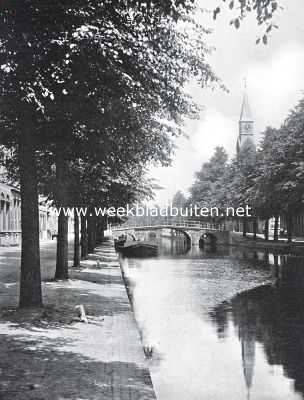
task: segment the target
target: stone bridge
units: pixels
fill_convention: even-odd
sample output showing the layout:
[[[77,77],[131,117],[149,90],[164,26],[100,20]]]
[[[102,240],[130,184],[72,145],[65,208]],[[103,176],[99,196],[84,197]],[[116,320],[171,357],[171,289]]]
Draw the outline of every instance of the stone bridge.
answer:
[[[199,222],[191,221],[186,221],[184,222],[168,222],[160,224],[154,224],[138,226],[129,226],[125,224],[119,227],[112,228],[112,231],[115,237],[124,234],[128,235],[136,240],[141,238],[142,234],[148,231],[151,232],[155,232],[156,236],[160,236],[162,229],[171,230],[172,236],[175,234],[183,234],[190,244],[196,245],[202,243],[227,245],[232,243],[231,235],[230,231],[226,230],[225,225],[213,224],[203,224]]]

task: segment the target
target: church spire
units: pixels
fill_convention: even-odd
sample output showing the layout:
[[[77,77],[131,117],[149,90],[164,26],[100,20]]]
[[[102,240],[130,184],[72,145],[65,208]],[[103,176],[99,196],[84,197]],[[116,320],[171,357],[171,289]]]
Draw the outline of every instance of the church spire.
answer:
[[[240,122],[253,122],[253,119],[251,111],[249,104],[248,96],[247,91],[247,81],[245,77],[244,86],[244,92],[242,105],[240,118]]]
[[[247,82],[245,79],[243,99],[240,118],[239,123],[239,133],[237,141],[237,153],[239,153],[242,148],[250,146],[251,149],[255,151],[254,125],[254,122],[249,103],[247,91]]]
[[[247,331],[244,336],[245,337],[241,339],[242,357],[242,364],[244,377],[247,391],[247,400],[250,400],[250,393],[252,385],[254,372],[255,358],[255,337],[250,335]]]

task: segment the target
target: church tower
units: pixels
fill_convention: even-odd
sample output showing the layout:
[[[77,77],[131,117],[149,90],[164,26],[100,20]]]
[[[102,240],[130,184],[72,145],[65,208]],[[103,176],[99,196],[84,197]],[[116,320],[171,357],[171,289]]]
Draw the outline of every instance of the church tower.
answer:
[[[246,81],[245,86],[242,105],[239,123],[239,133],[237,141],[237,154],[244,146],[248,146],[255,150],[254,126],[254,122],[249,104]]]

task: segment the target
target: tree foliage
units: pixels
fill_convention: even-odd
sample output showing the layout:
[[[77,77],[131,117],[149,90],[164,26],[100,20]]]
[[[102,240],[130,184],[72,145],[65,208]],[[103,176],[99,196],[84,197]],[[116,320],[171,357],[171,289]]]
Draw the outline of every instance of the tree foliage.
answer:
[[[226,175],[228,156],[224,148],[219,146],[218,146],[210,159],[210,161],[203,163],[200,171],[196,173],[196,178],[194,183],[190,189],[192,205],[193,203],[200,207],[212,207],[214,206],[219,207],[221,206],[225,196],[225,185],[223,185],[223,180]]]
[[[172,206],[179,208],[183,208],[185,207],[187,203],[187,199],[183,192],[179,190],[174,195],[172,201]]]
[[[261,42],[266,45],[268,42],[268,37],[272,30],[278,28],[274,20],[274,17],[278,10],[281,8],[279,0],[231,0],[227,2],[229,9],[236,12],[234,17],[230,21],[230,25],[232,25],[237,29],[239,29],[243,20],[244,20],[249,13],[254,13],[256,17],[257,24],[265,27],[263,35],[256,40],[257,45]],[[218,5],[213,12],[213,17],[215,20],[220,13],[222,6]],[[226,2],[226,0],[221,1]]]

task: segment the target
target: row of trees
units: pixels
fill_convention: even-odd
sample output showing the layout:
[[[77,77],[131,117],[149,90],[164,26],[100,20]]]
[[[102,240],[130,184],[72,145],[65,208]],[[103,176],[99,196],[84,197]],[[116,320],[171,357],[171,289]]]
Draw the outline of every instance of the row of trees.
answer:
[[[5,164],[10,178],[20,183],[22,207],[22,245],[20,306],[38,306],[42,305],[39,244],[38,190],[58,207],[121,205],[131,201],[146,190],[143,180],[146,163],[152,161],[168,163],[172,150],[171,137],[179,131],[162,122],[165,118],[180,123],[184,116],[195,116],[198,109],[183,89],[184,82],[195,76],[204,85],[216,79],[205,59],[204,30],[191,20],[192,2],[180,1],[178,7],[170,1],[156,3],[85,0],[72,2],[64,1],[57,3],[30,1],[4,3],[1,9],[1,107],[2,111],[1,126],[2,143],[5,147]],[[58,222],[57,257],[55,279],[68,279],[68,218],[61,212]],[[82,222],[83,228],[96,224],[90,219]]]
[[[204,40],[208,31],[195,20],[196,5],[193,0],[155,0],[151,1],[131,0],[82,0],[54,2],[36,0],[2,1],[0,13],[0,54],[1,58],[0,73],[1,109],[0,129],[4,163],[10,180],[20,185],[22,206],[22,241],[20,306],[42,306],[39,243],[38,192],[42,193],[57,206],[71,207],[101,205],[120,205],[151,192],[151,186],[144,181],[144,170],[150,161],[169,164],[172,153],[172,137],[178,135],[184,118],[197,116],[198,108],[184,89],[186,82],[195,78],[202,86],[218,82],[205,58],[209,51]],[[61,213],[58,224],[56,279],[68,279],[67,236],[67,217]],[[269,25],[269,18],[275,10],[274,0],[241,0],[241,18],[249,11],[243,4],[253,5],[259,19]],[[96,222],[83,221],[82,227],[91,226],[96,232]],[[78,222],[76,217],[76,249],[78,245]],[[87,246],[83,244],[83,256]]]
[[[264,220],[266,224],[265,228],[266,240],[268,229],[268,219],[275,218],[274,239],[278,240],[278,222],[280,216],[288,221],[288,238],[291,242],[294,216],[303,211],[304,191],[304,113],[304,98],[299,103],[290,113],[279,129],[268,127],[263,134],[261,142],[256,152],[250,144],[243,146],[240,151],[230,162],[224,147],[217,147],[214,154],[209,161],[203,164],[201,170],[196,173],[196,179],[190,190],[191,195],[187,202],[201,207],[205,206],[209,207],[214,206],[225,209],[227,206],[236,207],[248,205],[252,208],[252,224],[254,233],[256,236],[257,218]],[[248,220],[243,218],[243,232],[246,236]]]

